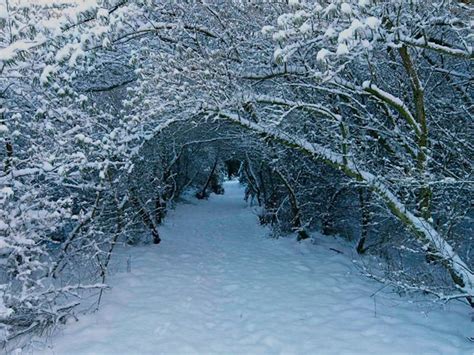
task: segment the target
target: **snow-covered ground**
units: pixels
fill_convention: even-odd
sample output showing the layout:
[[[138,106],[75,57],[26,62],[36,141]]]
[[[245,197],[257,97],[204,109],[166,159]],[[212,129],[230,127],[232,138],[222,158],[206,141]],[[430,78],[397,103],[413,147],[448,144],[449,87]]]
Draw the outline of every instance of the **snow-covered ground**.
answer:
[[[114,261],[115,273],[108,280],[112,287],[106,294],[101,309],[96,313],[82,317],[79,322],[67,325],[63,331],[48,341],[48,347],[37,354],[307,354],[474,354],[474,346],[464,338],[474,332],[468,308],[456,302],[440,307],[428,302],[400,297],[386,289],[379,292],[381,285],[362,276],[354,265],[352,252],[333,238],[317,236],[314,243],[298,243],[291,239],[269,239],[266,230],[258,225],[256,217],[242,200],[243,192],[237,182],[228,182],[224,196],[212,196],[209,201],[192,200],[177,207],[170,215],[162,229],[163,241],[159,246],[124,247],[118,251]],[[126,272],[129,256],[131,261],[131,272]],[[345,254],[338,254],[329,248],[341,249]]]

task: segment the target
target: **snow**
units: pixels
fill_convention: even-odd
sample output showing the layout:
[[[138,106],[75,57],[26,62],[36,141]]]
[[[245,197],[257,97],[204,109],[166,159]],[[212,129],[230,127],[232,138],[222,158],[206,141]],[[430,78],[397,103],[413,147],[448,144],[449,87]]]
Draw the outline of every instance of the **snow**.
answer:
[[[318,51],[316,58],[319,61],[325,61],[326,58],[330,53],[331,52],[324,48],[323,48]]]
[[[380,26],[381,22],[380,19],[379,19],[375,17],[369,17],[365,19],[365,22],[367,26],[368,26],[372,29],[376,29]]]
[[[351,23],[350,27],[340,32],[338,38],[338,42],[341,42],[348,41],[354,38],[355,32],[359,29],[363,27],[363,25],[359,20],[355,19]]]
[[[53,74],[57,71],[57,67],[51,65],[47,65],[43,70],[43,71],[40,77],[40,83],[44,85],[46,85],[47,84],[50,77]]]
[[[414,39],[409,37],[404,36],[400,36],[401,41],[412,45],[424,47],[437,51],[451,55],[456,56],[471,58],[473,53],[473,50],[471,46],[468,46],[464,49],[454,48],[447,46],[440,45],[436,43],[427,41],[424,37],[418,39]]]
[[[0,231],[4,231],[8,229],[8,226],[4,221],[0,220]],[[8,245],[4,240],[5,239],[0,239],[0,248],[2,248]]]
[[[421,129],[418,123],[414,117],[411,113],[410,110],[401,99],[379,88],[377,85],[373,84],[369,81],[364,81],[362,84],[362,88],[367,91],[372,92],[378,97],[384,101],[395,107],[400,112],[404,115],[412,127],[415,128],[417,134],[421,134]]]
[[[211,197],[209,201],[188,200],[171,213],[161,230],[163,241],[159,246],[121,247],[113,259],[115,274],[110,277],[111,291],[106,291],[101,308],[97,313],[81,317],[79,322],[68,325],[50,341],[48,347],[34,354],[237,354],[388,354],[422,353],[427,354],[472,354],[472,345],[465,338],[472,327],[466,306],[453,302],[442,307],[421,299],[412,302],[360,275],[356,258],[348,246],[331,237],[316,236],[313,242],[298,243],[291,238],[275,239],[265,237],[268,231],[259,225],[253,210],[242,201],[243,189],[233,180],[225,185],[226,195]],[[126,273],[128,262],[132,271]],[[337,253],[329,248],[344,252]]]
[[[0,133],[7,133],[9,130],[7,126],[2,124],[0,124]]]
[[[308,21],[307,21],[301,25],[299,29],[299,31],[303,34],[309,33],[312,29],[311,23]]]
[[[345,55],[349,53],[349,51],[348,46],[344,43],[339,43],[336,51],[336,55]]]
[[[342,13],[346,14],[350,14],[352,13],[352,9],[350,5],[351,4],[346,3],[342,3],[341,5],[341,9]]]
[[[11,44],[4,48],[0,48],[0,61],[5,61],[3,62],[9,61],[14,59],[19,52],[26,51],[41,44],[45,39],[36,39],[38,40],[31,41],[19,40]]]
[[[338,38],[338,42],[348,41],[348,40],[352,39],[353,36],[353,32],[351,28],[349,28],[340,32]]]
[[[324,15],[326,16],[336,11],[337,10],[337,6],[333,3],[329,4],[324,10]]]
[[[97,18],[108,18],[109,16],[109,11],[105,8],[101,8],[97,10]]]
[[[0,19],[7,19],[8,17],[8,13],[6,5],[4,3],[0,3]]]
[[[8,308],[4,305],[3,300],[0,299],[0,317],[6,317],[12,313],[14,311],[10,308]]]
[[[326,29],[326,30],[324,34],[325,37],[331,38],[335,36],[336,34],[336,32],[334,28],[330,26]]]
[[[267,26],[263,26],[261,30],[262,34],[264,34],[265,35],[270,33],[274,31],[274,26],[273,26],[265,25]]]

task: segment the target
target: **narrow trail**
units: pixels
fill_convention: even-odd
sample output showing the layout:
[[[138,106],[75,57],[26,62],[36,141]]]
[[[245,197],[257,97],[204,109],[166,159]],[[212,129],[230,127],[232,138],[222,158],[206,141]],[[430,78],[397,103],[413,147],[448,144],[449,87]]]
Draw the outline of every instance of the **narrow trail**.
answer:
[[[79,322],[68,325],[48,342],[48,347],[34,354],[38,354],[304,354],[473,354],[474,348],[464,338],[472,326],[465,307],[456,303],[447,305],[445,310],[426,302],[415,303],[384,290],[371,297],[382,286],[361,276],[352,261],[351,251],[330,237],[317,237],[315,243],[297,243],[289,238],[273,239],[264,236],[269,233],[258,224],[256,217],[242,200],[243,192],[236,182],[228,182],[224,196],[211,196],[209,201],[191,201],[179,205],[170,215],[162,229],[163,241],[159,246],[124,247],[117,252],[114,261],[115,272],[109,279],[112,289],[105,294],[102,307],[97,313],[82,317]],[[128,255],[131,259],[131,272],[125,272]],[[341,249],[346,254],[336,254],[329,247]]]

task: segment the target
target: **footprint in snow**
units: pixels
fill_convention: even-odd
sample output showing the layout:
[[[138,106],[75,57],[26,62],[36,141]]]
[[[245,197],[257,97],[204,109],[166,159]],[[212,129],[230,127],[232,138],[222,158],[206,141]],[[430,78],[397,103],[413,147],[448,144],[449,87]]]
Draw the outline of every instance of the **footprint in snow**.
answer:
[[[171,323],[167,322],[162,325],[156,328],[155,327],[154,334],[159,337],[163,335],[167,332],[171,325]]]
[[[296,265],[296,267],[295,268],[300,271],[303,271],[308,272],[312,270],[308,267],[303,265]]]
[[[227,292],[233,292],[239,289],[240,288],[239,285],[234,284],[232,285],[228,285],[223,287],[223,290]]]

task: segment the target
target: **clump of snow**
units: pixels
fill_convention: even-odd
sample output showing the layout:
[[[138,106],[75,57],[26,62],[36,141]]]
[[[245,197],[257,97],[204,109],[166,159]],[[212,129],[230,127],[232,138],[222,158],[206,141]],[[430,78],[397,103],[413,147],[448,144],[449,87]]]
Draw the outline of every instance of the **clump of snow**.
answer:
[[[11,44],[4,48],[0,48],[0,61],[9,61],[15,59],[15,58],[19,52],[26,51],[39,45],[44,41],[44,37],[43,39],[39,39],[31,41],[19,40]]]
[[[336,55],[345,55],[349,53],[349,49],[347,45],[344,43],[339,43],[336,51]]]
[[[301,21],[306,18],[310,16],[307,12],[303,10],[299,10],[293,15],[293,19],[291,19],[295,22],[297,22]]]
[[[326,16],[331,14],[337,11],[337,6],[333,3],[330,4],[325,8],[323,13],[325,14],[323,15],[327,15]]]
[[[293,14],[290,14],[287,13],[280,15],[277,20],[278,25],[283,27],[284,26],[290,24],[293,18]]]
[[[352,9],[350,5],[351,4],[346,3],[342,3],[341,6],[341,12],[345,14],[350,14],[352,13]]]
[[[97,10],[97,17],[98,19],[103,18],[107,19],[109,16],[109,12],[108,10],[104,8],[101,8]]]
[[[326,29],[326,30],[324,34],[325,37],[331,38],[335,36],[336,34],[336,32],[334,28],[330,26]]]
[[[87,144],[92,144],[93,140],[89,137],[87,137],[83,134],[77,134],[75,137],[76,141]]]
[[[321,12],[323,9],[323,8],[320,4],[316,4],[313,9],[314,12],[317,13]]]
[[[318,51],[316,58],[319,61],[325,61],[326,57],[331,53],[330,51],[324,48],[323,48]]]
[[[262,34],[264,34],[265,35],[270,33],[274,31],[274,26],[266,25],[268,26],[264,26],[261,30]]]
[[[6,5],[3,1],[1,4],[0,2],[0,19],[7,19],[8,17],[8,13]]]
[[[365,21],[366,25],[372,29],[375,29],[379,27],[381,23],[380,19],[379,19],[375,17],[369,17],[365,19]]]
[[[363,85],[361,85],[363,89],[367,89],[370,88],[371,84],[372,83],[368,80],[365,81],[361,84]]]
[[[280,41],[286,38],[287,34],[287,31],[282,30],[278,30],[280,31],[275,32],[272,37],[274,41]]]
[[[84,103],[88,101],[88,97],[82,94],[80,94],[77,100],[78,102],[82,104],[83,103]]]
[[[13,196],[14,192],[12,188],[10,187],[2,187],[4,188],[0,189],[0,196],[4,197],[8,197],[6,198]]]
[[[364,27],[364,26],[358,19],[354,19],[351,24],[348,28],[340,32],[338,38],[338,42],[349,41],[353,39],[355,34],[357,30]]]
[[[9,308],[8,308],[4,305],[3,301],[0,300],[0,316],[1,318],[5,318],[12,314],[14,312],[13,309]]]
[[[0,232],[8,229],[8,226],[4,221],[0,220]],[[0,248],[5,248],[3,247],[8,246],[3,238],[0,238]]]
[[[50,77],[55,73],[57,69],[56,67],[51,65],[47,65],[43,70],[41,75],[40,78],[40,83],[44,85],[48,83]]]
[[[352,39],[353,33],[353,31],[349,28],[340,32],[338,38],[338,42],[348,41],[348,40]]]
[[[308,22],[310,21],[308,21],[304,23],[300,26],[299,31],[304,34],[311,32],[312,27],[310,23]]]

